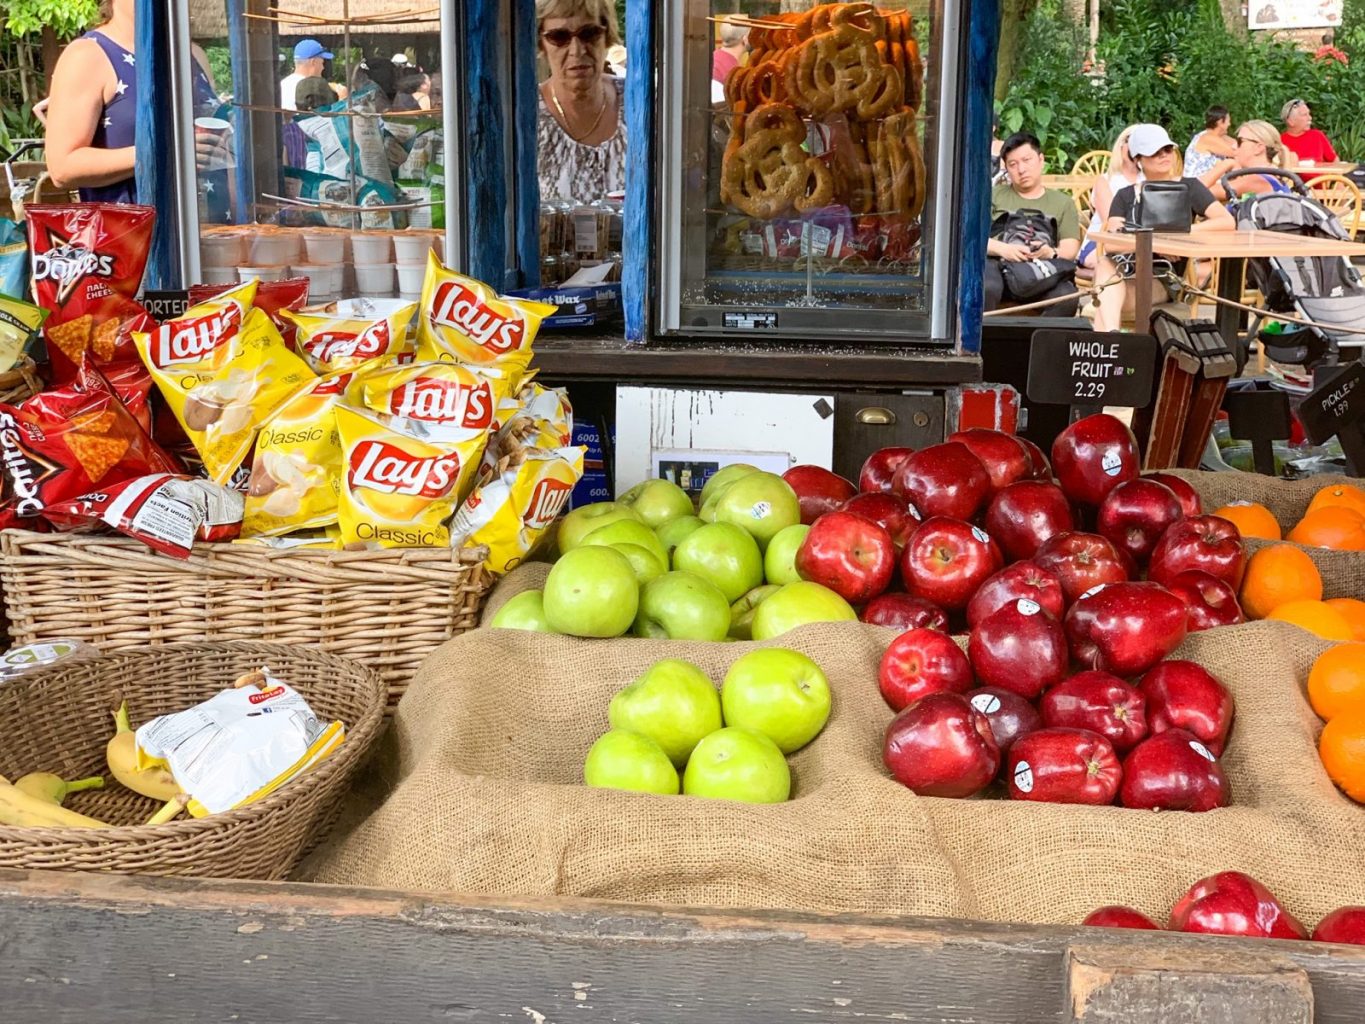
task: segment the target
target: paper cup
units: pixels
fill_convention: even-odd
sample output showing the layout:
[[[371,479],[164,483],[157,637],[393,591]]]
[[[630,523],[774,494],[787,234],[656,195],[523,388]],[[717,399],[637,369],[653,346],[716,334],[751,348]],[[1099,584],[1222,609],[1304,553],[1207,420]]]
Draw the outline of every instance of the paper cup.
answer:
[[[426,269],[425,263],[418,262],[404,263],[400,262],[397,266],[398,289],[401,295],[411,295],[415,297],[420,293],[424,280]]]
[[[336,297],[341,292],[342,276],[342,268],[340,264],[298,264],[291,267],[293,276],[309,278],[309,301],[326,300]]]
[[[231,234],[203,235],[200,240],[201,265],[206,268],[225,268],[233,270],[233,278],[235,281],[235,268],[242,263],[243,240],[240,236]]]
[[[396,234],[393,238],[393,244],[396,261],[400,265],[407,263],[424,263],[428,253],[435,247],[435,236],[424,232],[408,232]]]
[[[301,261],[302,239],[297,235],[273,232],[265,234],[258,234],[251,237],[250,254],[250,262],[257,266],[282,266]]]
[[[284,266],[274,265],[255,266],[250,265],[237,268],[238,279],[244,284],[255,277],[263,282],[283,280],[288,267]]]
[[[357,295],[368,297],[391,297],[394,293],[394,265],[390,262],[382,262],[368,263],[357,262],[353,265]]]
[[[302,235],[308,263],[314,265],[337,265],[346,262],[347,236],[336,232],[306,232]]]
[[[392,258],[392,243],[391,236],[382,234],[356,233],[351,235],[351,252],[354,263],[358,265],[374,265],[389,262]]]
[[[219,286],[233,285],[239,283],[238,269],[234,267],[218,267],[206,266],[201,271],[202,283],[206,285]]]

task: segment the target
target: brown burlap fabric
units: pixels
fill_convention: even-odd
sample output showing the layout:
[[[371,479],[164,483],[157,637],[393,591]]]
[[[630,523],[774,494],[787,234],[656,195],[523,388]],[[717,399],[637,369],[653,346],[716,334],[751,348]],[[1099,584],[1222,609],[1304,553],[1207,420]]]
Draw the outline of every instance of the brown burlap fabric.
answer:
[[[1314,747],[1319,724],[1301,693],[1307,670],[1324,644],[1288,624],[1259,623],[1196,635],[1180,650],[1223,678],[1238,701],[1237,723],[1224,761],[1236,806],[1204,814],[917,797],[890,779],[880,763],[880,738],[892,715],[876,690],[877,663],[894,632],[857,623],[805,626],[782,639],[815,659],[829,675],[835,696],[833,717],[820,737],[793,757],[794,800],[774,807],[595,790],[581,786],[582,757],[607,724],[607,705],[613,694],[661,657],[686,657],[720,681],[728,664],[758,643],[714,644],[636,640],[590,641],[481,629],[455,638],[428,657],[397,710],[380,768],[392,791],[358,798],[347,823],[305,867],[302,877],[326,883],[493,894],[564,895],[670,904],[889,912],[1031,922],[1075,923],[1097,905],[1124,902],[1160,918],[1195,879],[1223,869],[1242,869],[1265,881],[1307,922],[1342,904],[1365,902],[1365,856],[1360,839],[1365,812],[1338,793],[1322,769]]]

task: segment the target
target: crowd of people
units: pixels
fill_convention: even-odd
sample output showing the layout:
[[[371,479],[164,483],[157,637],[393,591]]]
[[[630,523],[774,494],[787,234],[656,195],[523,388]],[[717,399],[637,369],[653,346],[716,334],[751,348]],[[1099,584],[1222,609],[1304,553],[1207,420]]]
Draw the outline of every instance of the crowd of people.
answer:
[[[402,112],[439,109],[441,97],[441,77],[439,72],[429,73],[400,51],[389,57],[374,55],[365,57],[353,69],[348,82],[328,80],[327,64],[335,58],[318,39],[300,40],[293,48],[293,69],[280,82],[280,105],[283,110],[307,112],[345,100],[353,93],[360,93],[372,85],[371,100],[376,113]]]

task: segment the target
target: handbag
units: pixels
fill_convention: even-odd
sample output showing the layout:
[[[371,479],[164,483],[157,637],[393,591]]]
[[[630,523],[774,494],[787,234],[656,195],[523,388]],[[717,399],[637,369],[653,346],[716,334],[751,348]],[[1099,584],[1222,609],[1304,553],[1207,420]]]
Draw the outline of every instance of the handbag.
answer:
[[[1147,181],[1140,186],[1134,210],[1134,220],[1137,227],[1170,233],[1190,233],[1192,225],[1192,214],[1188,186],[1183,181]]]
[[[1054,258],[1015,262],[1001,260],[1001,272],[1007,293],[1015,299],[1028,300],[1042,295],[1065,281],[1074,280],[1076,264],[1072,259]]]
[[[1055,219],[1036,209],[1021,209],[1000,214],[991,224],[991,237],[1007,243],[1029,246],[1045,244],[1056,247],[1057,241],[1057,224]]]

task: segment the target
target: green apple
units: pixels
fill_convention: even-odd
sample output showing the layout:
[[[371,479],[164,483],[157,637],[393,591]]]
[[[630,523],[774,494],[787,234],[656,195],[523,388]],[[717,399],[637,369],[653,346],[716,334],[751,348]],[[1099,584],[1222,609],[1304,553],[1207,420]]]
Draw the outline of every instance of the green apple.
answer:
[[[599,502],[580,507],[569,512],[561,520],[557,536],[557,543],[561,554],[576,548],[589,533],[616,521],[627,520],[641,522],[640,517],[633,509],[615,502]]]
[[[600,737],[589,750],[584,763],[584,781],[590,787],[615,789],[675,796],[680,788],[677,770],[659,745],[647,736],[622,730],[612,730]]]
[[[692,532],[703,525],[703,521],[697,515],[687,515],[672,520],[665,524],[655,528],[656,535],[667,551],[671,559],[674,550],[679,543]]]
[[[795,569],[794,560],[811,527],[803,524],[795,524],[784,528],[771,539],[764,553],[765,578],[769,584],[785,584],[799,581],[801,578]]]
[[[742,595],[763,582],[763,561],[757,543],[746,531],[730,524],[712,523],[699,527],[680,542],[673,552],[673,568],[696,573],[719,587],[728,603],[738,600]]]
[[[614,548],[595,545],[577,548],[562,555],[550,570],[544,587],[543,606],[547,622],[556,632],[583,637],[613,637],[623,635],[633,623],[638,607],[639,586],[630,560]]]
[[[631,564],[638,582],[642,586],[649,581],[657,578],[668,571],[667,562],[660,559],[654,551],[636,544],[621,543],[609,545],[625,556]]]
[[[718,692],[712,680],[695,665],[678,659],[668,659],[656,663],[635,681],[618,692],[609,703],[608,717],[613,729],[635,732],[649,737],[661,747],[675,766],[682,767],[698,742],[705,736],[722,728],[721,707]]]
[[[577,547],[596,545],[614,546],[624,544],[638,545],[656,554],[660,561],[667,564],[668,558],[667,551],[652,529],[641,522],[632,520],[619,520],[593,530],[580,540]]]
[[[686,795],[734,800],[751,803],[779,803],[789,799],[791,785],[790,770],[783,753],[774,742],[763,734],[738,727],[727,727],[708,735],[697,744],[684,772],[683,791]]]
[[[530,590],[516,595],[503,604],[495,614],[489,624],[493,628],[515,629],[551,633],[555,632],[546,618],[543,605],[543,593],[539,590]]]
[[[756,610],[752,626],[753,640],[767,640],[806,623],[857,620],[856,612],[841,596],[818,584],[806,580],[783,585],[779,591],[762,602]]]
[[[769,473],[759,472],[746,475],[733,482],[715,497],[714,521],[718,523],[731,523],[744,529],[754,536],[762,550],[783,528],[801,523],[799,500],[793,488],[779,476]]]
[[[718,472],[707,479],[699,496],[699,504],[705,504],[710,497],[717,491],[722,489],[734,481],[746,475],[760,471],[757,467],[743,463],[735,463],[722,468]]]
[[[750,590],[730,606],[730,623],[728,635],[736,640],[750,640],[753,615],[759,604],[781,588],[776,585],[761,585]]]
[[[618,503],[633,508],[647,526],[656,528],[681,517],[694,515],[695,511],[691,497],[679,485],[664,479],[651,479],[636,485],[618,499]]]
[[[633,628],[635,634],[643,637],[685,640],[720,641],[725,638],[731,623],[730,608],[724,594],[713,584],[692,572],[672,571],[646,582],[641,591],[637,615]]]
[[[754,650],[733,662],[725,677],[721,689],[723,716],[727,725],[749,729],[767,736],[787,755],[799,750],[818,735],[828,720],[831,708],[831,696],[827,677],[814,661],[801,652],[780,648]]]

